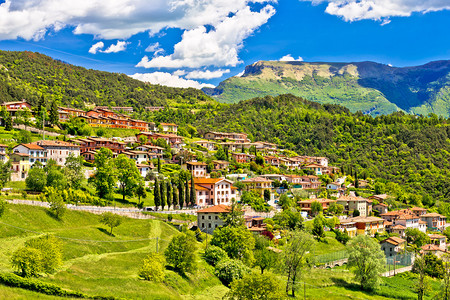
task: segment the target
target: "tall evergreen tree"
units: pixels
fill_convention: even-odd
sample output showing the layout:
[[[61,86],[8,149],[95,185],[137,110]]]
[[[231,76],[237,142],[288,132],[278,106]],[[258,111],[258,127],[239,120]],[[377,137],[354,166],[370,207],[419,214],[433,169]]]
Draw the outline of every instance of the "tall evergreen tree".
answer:
[[[161,171],[161,162],[160,157],[158,157],[157,162],[157,168],[159,174]]]
[[[190,202],[192,206],[196,204],[196,193],[194,181],[193,175],[191,178],[191,182],[190,197]]]
[[[12,118],[9,112],[7,111],[6,110],[5,117],[5,130],[7,131],[11,131],[13,128]]]
[[[51,105],[50,111],[49,120],[52,125],[58,125],[59,123],[59,122],[58,104],[56,100],[54,100]]]
[[[160,188],[161,204],[162,209],[163,211],[166,204],[166,194],[165,187],[166,185],[164,181],[163,180],[160,184]]]
[[[171,188],[172,186],[170,180],[166,183],[167,205],[169,211],[172,204],[172,188]]]
[[[178,186],[179,196],[179,200],[178,198],[180,209],[184,208],[183,207],[185,198],[184,197],[184,187],[183,182],[184,181],[180,180]]]
[[[355,169],[355,180],[354,184],[355,188],[359,188],[359,181],[357,172]]]
[[[190,204],[190,199],[189,186],[189,182],[190,181],[186,180],[185,185],[185,205],[187,208]]]
[[[154,188],[154,198],[155,210],[158,210],[158,208],[161,204],[160,188],[157,177],[156,179],[155,177]]]
[[[176,185],[175,184],[172,188],[173,194],[173,209],[176,209],[176,207],[179,203],[178,196],[178,190]]]

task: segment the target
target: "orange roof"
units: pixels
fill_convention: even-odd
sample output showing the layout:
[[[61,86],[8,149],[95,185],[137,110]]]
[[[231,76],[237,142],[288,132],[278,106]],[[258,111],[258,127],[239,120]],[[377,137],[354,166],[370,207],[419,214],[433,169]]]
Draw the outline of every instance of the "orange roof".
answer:
[[[209,191],[210,189],[204,187],[196,184],[194,184],[195,190]]]
[[[404,239],[397,237],[393,237],[395,236],[391,237],[382,241],[382,242],[386,242],[394,245],[398,245],[403,243],[406,242]]]
[[[249,178],[245,180],[244,180],[240,182],[246,183],[263,182],[272,182],[272,180],[267,179],[263,177],[256,177],[254,178]]]
[[[379,205],[382,206],[387,207],[389,206],[383,203],[379,203],[376,205],[375,206]]]
[[[429,234],[430,239],[440,239],[444,238],[445,239],[446,237],[442,235],[438,234]]]
[[[203,162],[187,162],[187,164],[192,165],[205,165],[206,167],[207,164]]]
[[[445,251],[436,245],[432,244],[428,244],[421,247],[421,249],[425,251],[440,251],[444,252]]]
[[[421,216],[422,217],[437,217],[446,218],[446,217],[437,213],[428,213]]]
[[[41,140],[39,141],[34,142],[30,143],[33,144],[41,146],[57,146],[74,147],[79,147],[79,145],[76,145],[68,142],[62,141],[45,140]]]
[[[410,209],[413,211],[427,211],[427,209],[419,207],[414,207]]]
[[[214,184],[223,180],[226,180],[223,178],[194,178],[194,184]]]
[[[406,230],[406,227],[405,226],[398,224],[400,225],[396,225],[391,228],[392,229],[402,230]]]
[[[39,146],[40,145],[33,144],[29,143],[31,144],[20,144],[23,146],[31,150],[43,150],[45,149]]]
[[[197,213],[227,213],[231,210],[230,206],[225,205],[221,204],[218,205],[217,205],[199,210],[198,209]]]

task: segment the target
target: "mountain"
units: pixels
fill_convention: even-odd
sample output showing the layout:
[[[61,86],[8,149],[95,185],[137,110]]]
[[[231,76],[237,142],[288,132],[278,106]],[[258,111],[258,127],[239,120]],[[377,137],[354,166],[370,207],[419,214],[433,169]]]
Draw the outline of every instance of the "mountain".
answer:
[[[450,117],[450,60],[433,62],[420,66],[399,68],[373,62],[335,63],[303,62],[260,61],[246,67],[243,76],[229,78],[220,83],[216,88],[203,88],[204,92],[221,102],[232,103],[247,99],[269,95],[275,96],[281,94],[288,93],[321,103],[339,104],[349,108],[352,112],[360,111],[374,115],[385,114],[401,110],[409,113],[426,115],[432,113],[446,117]]]
[[[48,103],[55,100],[59,101],[61,105],[65,105],[80,108],[90,105],[132,106],[137,110],[142,109],[146,106],[164,106],[169,105],[183,107],[198,107],[216,105],[216,101],[205,95],[202,91],[191,88],[177,88],[148,84],[130,77],[124,74],[104,72],[76,66],[60,61],[39,53],[8,51],[0,51],[0,103],[25,99],[34,104],[43,96]]]

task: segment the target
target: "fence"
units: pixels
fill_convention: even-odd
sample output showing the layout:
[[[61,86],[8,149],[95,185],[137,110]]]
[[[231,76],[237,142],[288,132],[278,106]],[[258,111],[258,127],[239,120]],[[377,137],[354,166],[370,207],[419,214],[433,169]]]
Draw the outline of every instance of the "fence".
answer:
[[[414,255],[413,253],[405,252],[406,253],[397,254],[392,256],[386,257],[386,267],[388,270],[389,266],[395,266],[393,265],[400,267],[407,266],[411,266],[414,262]]]
[[[348,258],[349,256],[348,252],[345,250],[341,250],[343,251],[338,251],[330,253],[319,255],[315,256],[315,262],[319,264],[323,264],[327,263],[344,259]]]

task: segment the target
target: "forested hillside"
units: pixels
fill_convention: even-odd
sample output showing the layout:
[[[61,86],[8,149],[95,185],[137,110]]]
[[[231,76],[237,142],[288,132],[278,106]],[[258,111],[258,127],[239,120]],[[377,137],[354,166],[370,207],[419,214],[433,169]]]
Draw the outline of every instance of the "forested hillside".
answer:
[[[61,105],[82,108],[89,104],[117,106],[131,106],[138,110],[143,110],[145,106],[176,105],[189,107],[193,105],[200,106],[207,106],[216,102],[199,90],[191,88],[186,89],[147,84],[131,78],[124,74],[104,72],[71,65],[38,53],[28,52],[0,51],[0,102],[13,101],[25,99],[34,104],[43,95],[47,102],[58,100]]]
[[[288,93],[321,103],[339,104],[348,108],[353,112],[360,111],[374,115],[390,113],[401,110],[409,113],[426,115],[432,113],[446,117],[450,117],[450,61],[438,61],[419,66],[399,68],[373,62],[334,63],[286,62],[274,61],[260,61],[246,67],[245,72],[241,77],[232,77],[225,80],[213,89],[207,88],[203,90],[221,102],[230,103],[235,103],[242,100],[269,95],[273,96]]]
[[[332,165],[342,166],[349,173],[350,169],[356,170],[364,177],[378,178],[403,184],[408,192],[423,196],[423,201],[429,205],[438,200],[448,200],[450,193],[450,133],[449,120],[437,116],[423,117],[408,115],[401,112],[374,117],[360,113],[352,113],[342,106],[327,104],[323,105],[290,95],[283,95],[275,97],[270,96],[243,101],[237,104],[224,106],[217,110],[204,110],[194,115],[188,112],[181,113],[174,110],[167,110],[156,114],[155,119],[161,121],[174,121],[180,124],[194,124],[200,133],[211,130],[242,132],[250,133],[250,139],[270,141],[297,152],[301,155],[321,155],[329,157]]]

